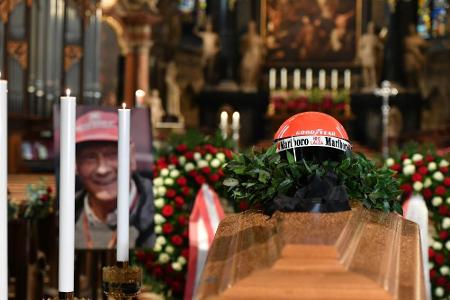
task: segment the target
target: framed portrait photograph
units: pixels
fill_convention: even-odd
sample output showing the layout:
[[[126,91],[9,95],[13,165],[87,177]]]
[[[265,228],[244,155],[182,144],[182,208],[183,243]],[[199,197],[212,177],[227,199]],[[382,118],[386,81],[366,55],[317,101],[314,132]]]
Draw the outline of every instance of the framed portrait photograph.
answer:
[[[261,32],[264,38],[267,49],[267,66],[338,66],[350,66],[354,64],[357,46],[361,31],[362,0],[263,0],[261,6]]]

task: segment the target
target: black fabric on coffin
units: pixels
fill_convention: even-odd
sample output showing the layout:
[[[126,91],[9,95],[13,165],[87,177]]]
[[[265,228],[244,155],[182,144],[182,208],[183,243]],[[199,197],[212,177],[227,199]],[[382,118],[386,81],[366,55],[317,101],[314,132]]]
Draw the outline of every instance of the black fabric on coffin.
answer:
[[[279,195],[272,201],[265,203],[263,210],[264,214],[272,216],[275,211],[290,212],[317,212],[321,213],[328,212],[336,212],[350,210],[347,192],[345,186],[339,183],[336,174],[329,172],[322,178],[317,175],[311,175],[308,179],[307,184],[297,190],[293,197],[291,197],[284,195]]]

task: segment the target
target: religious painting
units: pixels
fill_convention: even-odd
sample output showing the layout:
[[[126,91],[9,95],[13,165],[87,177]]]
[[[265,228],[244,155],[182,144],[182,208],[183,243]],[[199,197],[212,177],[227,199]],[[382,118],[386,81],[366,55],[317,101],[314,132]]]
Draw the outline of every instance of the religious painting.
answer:
[[[265,0],[262,4],[261,31],[264,36],[267,49],[267,63],[273,66],[330,65],[350,65],[354,60],[356,53],[357,41],[360,34],[361,0]]]
[[[151,178],[152,155],[151,132],[149,110],[142,108],[136,108],[131,111],[130,162],[130,182],[124,183],[118,183],[118,114],[117,109],[105,107],[77,105],[75,144],[76,148],[75,162],[77,183],[75,199],[75,248],[80,249],[114,249],[117,241],[116,229],[117,225],[117,189],[119,184],[129,184],[130,188],[129,202],[130,234],[130,248],[136,247],[149,248],[153,246],[154,238],[153,223],[154,217],[153,190]],[[59,129],[59,106],[54,106],[54,127],[55,153],[59,164],[59,142],[60,138]],[[57,173],[55,178],[60,178]],[[55,168],[58,173],[59,167]]]

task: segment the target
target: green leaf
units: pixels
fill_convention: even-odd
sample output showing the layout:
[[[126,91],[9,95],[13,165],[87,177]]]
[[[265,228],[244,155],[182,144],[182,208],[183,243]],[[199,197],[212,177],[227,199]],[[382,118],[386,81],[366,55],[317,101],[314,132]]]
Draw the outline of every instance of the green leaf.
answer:
[[[227,178],[223,181],[223,185],[230,187],[238,186],[239,182],[237,179],[233,178]]]

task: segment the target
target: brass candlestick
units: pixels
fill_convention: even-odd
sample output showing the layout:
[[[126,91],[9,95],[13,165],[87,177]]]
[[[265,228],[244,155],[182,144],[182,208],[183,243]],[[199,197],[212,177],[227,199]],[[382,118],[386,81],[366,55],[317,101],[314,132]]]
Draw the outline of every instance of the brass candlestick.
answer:
[[[117,262],[116,266],[111,266],[103,267],[103,289],[105,294],[114,298],[119,299],[135,296],[139,294],[141,289],[142,281],[142,269],[136,266],[129,266],[128,262]]]
[[[51,300],[87,300],[84,298],[79,298],[75,297],[73,292],[59,292],[57,297],[55,297]]]

